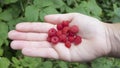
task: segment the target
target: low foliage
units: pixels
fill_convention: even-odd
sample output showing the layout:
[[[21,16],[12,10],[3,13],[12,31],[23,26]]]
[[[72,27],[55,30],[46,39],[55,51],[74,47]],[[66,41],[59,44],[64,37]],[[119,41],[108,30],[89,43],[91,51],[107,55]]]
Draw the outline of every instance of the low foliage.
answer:
[[[0,0],[0,68],[120,68],[120,59],[104,57],[100,58],[88,63],[74,63],[66,62],[58,60],[47,59],[39,58],[35,58],[23,56],[20,51],[16,51],[11,49],[9,45],[10,41],[12,41],[7,38],[7,33],[14,28],[17,23],[30,21],[31,22],[44,21],[44,16],[50,14],[66,13],[75,12],[81,13],[98,18],[98,19],[103,21],[112,23],[116,22],[120,22],[120,1],[118,0]]]

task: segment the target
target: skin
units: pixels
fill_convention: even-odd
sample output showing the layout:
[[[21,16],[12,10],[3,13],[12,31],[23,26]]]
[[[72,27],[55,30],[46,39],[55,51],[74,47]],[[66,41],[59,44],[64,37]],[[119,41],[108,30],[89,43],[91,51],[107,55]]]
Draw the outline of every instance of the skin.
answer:
[[[113,50],[111,47],[115,48],[111,45],[110,40],[110,35],[109,31],[111,31],[111,27],[106,23],[104,23],[95,18],[81,14],[77,13],[70,13],[66,14],[57,14],[49,15],[45,16],[45,21],[44,23],[38,22],[32,22],[34,23],[28,22],[23,22],[16,25],[16,29],[9,32],[8,37],[13,40],[11,43],[11,48],[17,50],[21,50],[24,55],[28,56],[37,57],[50,58],[63,60],[71,62],[83,62],[90,61],[99,57],[103,56],[110,55],[110,53],[114,52],[114,48]],[[80,31],[79,30],[78,36],[79,34],[82,38],[82,43],[76,46],[73,43],[71,47],[72,48],[66,48],[63,43],[59,43],[55,45],[52,44],[46,41],[47,35],[48,30],[51,28],[55,28],[56,26],[56,24],[60,23],[65,20],[71,21],[70,22],[70,26],[75,25],[77,25],[78,26]]]

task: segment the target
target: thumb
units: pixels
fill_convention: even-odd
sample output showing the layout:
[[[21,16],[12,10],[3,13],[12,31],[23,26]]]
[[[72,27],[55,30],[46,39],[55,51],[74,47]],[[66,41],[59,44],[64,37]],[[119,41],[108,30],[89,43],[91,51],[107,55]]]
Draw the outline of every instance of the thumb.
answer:
[[[79,14],[77,13],[69,13],[67,14],[56,14],[48,15],[44,17],[45,21],[53,24],[57,24],[62,22],[63,21],[70,21],[71,22],[73,18],[77,15]]]

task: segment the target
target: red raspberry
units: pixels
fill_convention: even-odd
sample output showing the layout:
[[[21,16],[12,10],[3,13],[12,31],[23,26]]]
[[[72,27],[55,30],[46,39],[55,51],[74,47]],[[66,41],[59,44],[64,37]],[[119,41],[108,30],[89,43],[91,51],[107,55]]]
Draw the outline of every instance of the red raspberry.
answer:
[[[64,27],[62,31],[63,34],[67,34],[69,30],[69,27]]]
[[[66,41],[65,44],[66,47],[69,48],[71,47],[71,42],[70,41]]]
[[[55,28],[51,28],[48,32],[48,35],[51,36],[55,36],[57,31],[56,30]]]
[[[62,42],[66,42],[67,38],[67,36],[63,34],[59,36],[60,41]]]
[[[75,40],[74,36],[68,36],[68,41],[73,42],[74,42],[74,38]]]
[[[63,21],[62,24],[63,27],[69,26],[69,21]]]
[[[75,36],[75,34],[69,31],[69,36]]]
[[[74,41],[75,45],[77,45],[81,43],[82,42],[82,38],[80,36],[76,36]]]
[[[62,35],[62,31],[58,30],[56,34],[59,38],[60,35]]]
[[[57,28],[58,30],[62,30],[63,28],[62,23],[58,24],[57,23]]]
[[[51,41],[53,44],[57,44],[59,42],[59,38],[57,36],[53,36],[52,38],[51,36]]]
[[[70,27],[70,32],[74,33],[75,34],[79,32],[79,28],[75,25],[74,25]]]

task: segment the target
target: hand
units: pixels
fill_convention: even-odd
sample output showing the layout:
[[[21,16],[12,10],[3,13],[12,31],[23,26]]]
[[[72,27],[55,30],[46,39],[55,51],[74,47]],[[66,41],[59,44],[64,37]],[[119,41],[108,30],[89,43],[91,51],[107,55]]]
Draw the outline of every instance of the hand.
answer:
[[[84,61],[88,61],[92,60],[101,56],[108,55],[111,49],[111,47],[112,46],[108,45],[106,33],[106,28],[105,24],[95,18],[90,17],[82,14],[74,13],[70,13],[68,14],[57,14],[45,16],[45,23],[31,23],[27,22],[23,23],[20,23],[16,25],[16,30],[13,30],[9,32],[9,38],[13,40],[11,43],[11,47],[18,50],[18,49],[22,50],[22,53],[27,56],[38,57],[48,58],[59,59],[67,61],[77,61],[81,62]],[[54,28],[56,27],[55,25],[62,22],[62,21],[66,20],[70,21],[70,26],[72,25],[76,25],[78,26],[80,31],[79,32],[78,34],[82,37],[82,43],[77,46],[74,46],[74,44],[72,44],[71,48],[66,48],[63,43],[59,43],[53,46],[52,44],[46,41],[47,35],[47,33],[50,28]]]

